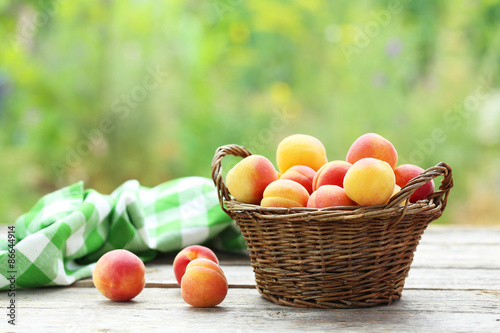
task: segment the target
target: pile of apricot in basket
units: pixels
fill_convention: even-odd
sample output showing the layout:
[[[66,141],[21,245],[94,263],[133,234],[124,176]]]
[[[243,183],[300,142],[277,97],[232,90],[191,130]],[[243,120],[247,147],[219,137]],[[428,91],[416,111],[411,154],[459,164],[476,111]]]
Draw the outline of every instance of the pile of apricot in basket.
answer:
[[[397,165],[398,155],[392,143],[376,133],[367,133],[356,139],[349,149],[345,159],[328,160],[325,148],[321,141],[311,135],[297,134],[285,138],[279,143],[276,153],[277,170],[269,159],[260,155],[251,155],[243,159],[230,170],[226,177],[226,184],[229,191],[236,200],[244,203],[260,205],[264,207],[302,207],[321,208],[335,206],[365,206],[385,204],[412,179],[422,173],[424,169],[416,165],[410,164]],[[425,198],[434,192],[434,182],[429,181],[414,192],[409,198],[412,203]]]

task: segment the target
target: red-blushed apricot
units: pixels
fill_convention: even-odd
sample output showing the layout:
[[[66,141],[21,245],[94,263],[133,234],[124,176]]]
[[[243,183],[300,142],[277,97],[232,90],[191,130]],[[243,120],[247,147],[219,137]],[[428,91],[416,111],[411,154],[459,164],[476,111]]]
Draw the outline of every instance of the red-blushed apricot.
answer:
[[[202,258],[198,258],[190,262],[186,268],[186,271],[181,281],[181,295],[184,301],[194,307],[212,307],[221,303],[225,298],[227,294],[228,288],[227,280],[220,266],[210,260]]]
[[[316,171],[327,162],[326,151],[324,146],[320,140],[312,136],[303,134],[297,134],[286,137],[278,145],[276,155],[276,160],[278,168],[281,173],[285,172],[294,165],[303,165],[311,167],[312,169]]]
[[[260,155],[250,155],[239,162],[229,171],[226,177],[226,186],[233,197],[240,202],[251,204],[259,204],[262,199],[262,196],[265,189],[270,183],[278,179],[278,174],[272,163],[265,157]]]
[[[323,185],[313,192],[308,201],[307,207],[314,208],[321,208],[337,206],[356,206],[357,204],[347,196],[344,189],[336,185]]]
[[[227,280],[223,271],[219,265],[213,261],[209,259],[205,258],[198,258],[193,260],[187,265],[186,270],[191,267],[200,266],[212,269],[220,273],[226,281],[227,283]]]
[[[279,179],[287,179],[298,182],[300,184],[311,194],[313,192],[312,188],[312,184],[314,177],[316,173],[313,169],[307,166],[301,165],[295,165],[288,169]]]
[[[265,189],[261,203],[261,206],[266,207],[283,207],[287,208],[298,207],[305,207],[309,198],[309,193],[302,185],[294,181],[287,179],[280,179],[274,182],[273,182]]]
[[[140,258],[128,250],[118,249],[106,253],[96,263],[93,273],[93,281],[96,288],[107,298],[114,301],[129,301],[138,295],[143,289],[145,285],[145,266]]]
[[[217,264],[219,263],[218,259],[215,253],[209,248],[204,246],[198,245],[192,245],[185,248],[178,253],[174,259],[173,264],[173,268],[174,274],[179,285],[181,284],[181,280],[189,263],[194,260],[200,258],[205,258],[210,260]]]
[[[418,166],[410,164],[404,164],[399,166],[394,170],[396,179],[396,184],[402,188],[412,179],[424,172],[424,169]],[[434,181],[429,181],[416,190],[409,198],[411,203],[414,203],[420,200],[426,199],[429,195],[433,193],[435,189]]]
[[[346,161],[352,164],[363,158],[374,158],[385,161],[390,165],[392,169],[396,168],[398,159],[398,155],[396,150],[391,142],[383,137],[375,133],[366,133],[355,140],[349,149],[347,154]]]
[[[345,161],[336,160],[327,163],[320,168],[317,172],[313,180],[313,191],[315,191],[320,187],[324,185],[335,185],[343,187],[343,183],[344,177],[346,173],[352,164]]]
[[[395,177],[393,169],[387,162],[373,158],[363,158],[354,163],[347,172],[344,178],[344,188],[347,196],[361,206],[365,206],[381,204],[385,204],[392,194],[395,187]]]

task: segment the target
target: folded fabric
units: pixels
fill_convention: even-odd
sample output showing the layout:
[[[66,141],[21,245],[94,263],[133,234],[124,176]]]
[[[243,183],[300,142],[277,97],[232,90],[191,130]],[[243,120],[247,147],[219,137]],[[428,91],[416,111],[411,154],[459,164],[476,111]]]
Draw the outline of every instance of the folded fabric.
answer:
[[[32,209],[17,220],[15,224],[15,246],[9,251],[8,238],[0,241],[0,290],[9,289],[14,280],[16,288],[25,288],[58,285],[69,285],[77,280],[90,276],[97,260],[105,253],[114,249],[126,249],[135,253],[145,261],[153,259],[158,253],[178,251],[187,246],[195,244],[205,244],[213,248],[230,251],[245,252],[245,244],[237,226],[220,208],[216,190],[211,179],[200,177],[187,177],[169,181],[153,188],[142,187],[137,180],[126,181],[110,195],[103,195],[91,189],[85,189],[82,181],[49,194],[40,199]]]

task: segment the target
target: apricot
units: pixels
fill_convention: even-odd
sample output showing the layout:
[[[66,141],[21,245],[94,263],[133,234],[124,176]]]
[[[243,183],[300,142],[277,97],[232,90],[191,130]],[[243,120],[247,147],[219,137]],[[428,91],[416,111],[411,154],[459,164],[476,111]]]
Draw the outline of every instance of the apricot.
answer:
[[[279,179],[288,179],[300,183],[308,192],[310,195],[313,191],[313,187],[312,183],[316,173],[313,169],[307,166],[301,165],[295,165],[288,169]]]
[[[393,189],[393,194],[391,196],[387,201],[386,203],[388,203],[393,196],[394,196],[401,191],[401,187],[396,184],[394,190]],[[404,205],[406,201],[406,200],[400,202],[400,205]]]
[[[226,297],[228,289],[228,284],[224,273],[218,264],[208,259],[203,258],[193,259],[187,266],[185,273],[181,281],[181,295],[184,301],[194,307],[212,307],[221,303]]]
[[[278,144],[276,158],[277,165],[279,170],[282,174],[294,165],[303,165],[311,167],[315,171],[316,171],[327,162],[326,151],[324,146],[320,140],[312,136],[303,134],[296,134],[287,137]]]
[[[178,253],[174,259],[173,264],[173,268],[174,274],[179,285],[181,284],[182,276],[185,274],[186,268],[190,262],[196,259],[200,258],[204,258],[212,261],[217,264],[219,263],[218,259],[214,252],[209,248],[204,246],[198,245],[192,245],[185,248]]]
[[[421,174],[425,170],[420,167],[412,164],[404,164],[399,166],[394,170],[396,179],[396,184],[402,188],[412,179],[416,177]],[[434,181],[429,181],[417,189],[409,198],[411,203],[414,203],[420,200],[426,199],[429,195],[433,193],[435,189]]]
[[[375,133],[366,133],[355,140],[349,149],[347,154],[346,161],[352,164],[363,158],[374,158],[382,160],[388,163],[393,169],[397,166],[398,156],[397,152],[392,143],[383,137]]]
[[[107,298],[114,301],[129,301],[138,295],[143,289],[145,285],[145,266],[142,260],[137,256],[131,252],[123,249],[118,249],[106,253],[96,263],[93,273],[93,282],[96,288]]]
[[[324,185],[336,185],[343,188],[343,182],[345,174],[352,164],[345,161],[336,160],[327,163],[320,168],[317,172],[313,180],[313,191],[315,191],[320,187]]]
[[[320,208],[336,206],[356,206],[357,204],[346,195],[345,191],[342,187],[335,185],[324,185],[313,192],[308,201],[307,207],[316,208]]]
[[[262,199],[263,193],[266,187],[272,182],[278,179],[278,174],[272,163],[265,157],[260,155],[250,155],[239,162],[229,171],[226,177],[226,186],[233,197],[238,201],[250,204],[259,204]]]
[[[296,207],[306,207],[309,197],[308,191],[300,184],[294,181],[287,179],[280,179],[274,182],[273,182],[265,189],[261,203],[261,206],[266,207],[283,207],[287,208]]]
[[[361,206],[365,206],[381,204],[385,204],[392,194],[395,187],[395,175],[393,169],[387,162],[373,158],[363,158],[354,163],[347,172],[344,178],[344,188],[347,196]]]

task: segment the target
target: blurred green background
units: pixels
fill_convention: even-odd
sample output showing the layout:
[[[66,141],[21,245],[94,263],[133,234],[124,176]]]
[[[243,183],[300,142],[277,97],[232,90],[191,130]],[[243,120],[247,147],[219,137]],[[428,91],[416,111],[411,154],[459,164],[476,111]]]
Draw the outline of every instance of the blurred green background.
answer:
[[[10,223],[33,206],[42,195],[79,180],[85,180],[85,186],[107,194],[128,179],[138,179],[143,185],[151,187],[173,178],[195,175],[210,177],[210,163],[216,147],[231,143],[245,145],[254,153],[268,156],[274,163],[276,145],[286,136],[297,133],[312,134],[325,144],[329,160],[344,159],[350,144],[365,132],[377,132],[391,141],[399,152],[400,163],[415,163],[426,169],[443,160],[453,167],[455,184],[446,213],[437,223],[474,224],[498,224],[500,211],[500,89],[500,1],[351,1],[287,0],[136,1],[0,0],[0,189],[0,223]]]

